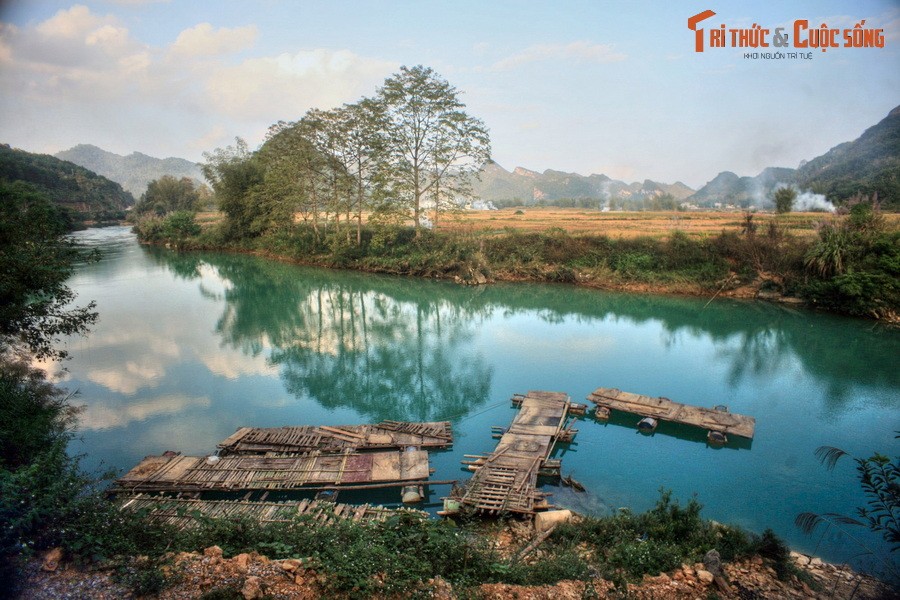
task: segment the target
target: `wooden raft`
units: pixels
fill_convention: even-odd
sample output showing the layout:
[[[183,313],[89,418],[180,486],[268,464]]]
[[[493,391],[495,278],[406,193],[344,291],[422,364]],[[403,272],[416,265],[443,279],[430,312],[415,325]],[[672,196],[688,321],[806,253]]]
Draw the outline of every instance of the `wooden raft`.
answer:
[[[221,455],[252,455],[285,456],[296,455],[318,450],[325,452],[341,452],[347,450],[372,450],[398,448],[413,446],[421,448],[444,448],[452,445],[452,433],[450,422],[411,422],[385,421],[376,425],[334,426],[295,426],[271,428],[241,428],[217,445]]]
[[[343,488],[389,487],[407,482],[425,482],[430,474],[427,450],[387,451],[362,454],[355,453],[329,454],[314,453],[296,457],[260,457],[254,456],[204,457],[182,456],[173,453],[161,456],[149,456],[116,482],[117,491],[172,491],[176,492],[199,491],[272,490]]]
[[[118,504],[121,510],[134,511],[143,511],[148,521],[171,525],[181,530],[197,526],[200,522],[200,517],[217,518],[251,518],[263,523],[288,522],[301,515],[310,517],[314,522],[325,524],[342,518],[356,521],[383,521],[396,514],[406,513],[428,517],[426,512],[409,509],[392,509],[366,504],[357,506],[323,501],[305,499],[298,502],[272,502],[237,500],[201,500],[139,494],[120,498]]]
[[[468,463],[475,473],[465,487],[461,496],[456,498],[459,502],[491,515],[507,512],[529,514],[549,507],[545,495],[537,491],[538,474],[559,474],[559,462],[548,460],[557,441],[571,441],[577,431],[566,427],[570,414],[584,414],[585,405],[573,404],[566,393],[531,391],[524,396],[516,395],[512,401],[521,407],[508,430],[502,435],[493,453],[486,457],[480,456]]]
[[[598,388],[588,396],[588,400],[599,406],[667,421],[685,424],[710,430],[752,439],[755,428],[755,418],[719,410],[677,403],[663,397],[656,398],[622,391],[614,388]]]

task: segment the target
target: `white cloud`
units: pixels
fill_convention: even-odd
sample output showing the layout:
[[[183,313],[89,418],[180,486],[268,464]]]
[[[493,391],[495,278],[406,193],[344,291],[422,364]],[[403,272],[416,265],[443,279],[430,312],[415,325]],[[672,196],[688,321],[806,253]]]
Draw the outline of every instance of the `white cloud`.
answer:
[[[488,70],[501,71],[512,69],[530,63],[552,60],[559,61],[587,62],[601,64],[624,61],[628,57],[623,53],[616,51],[613,45],[607,44],[594,44],[583,41],[578,41],[567,44],[543,44],[531,46],[515,54],[495,62]]]
[[[393,63],[360,56],[346,50],[334,51],[318,49],[276,56],[249,59],[234,67],[223,67],[210,75],[207,85],[210,103],[219,110],[233,117],[246,119],[267,118],[272,122],[280,118],[296,118],[311,107],[326,108],[354,101],[363,95],[373,93],[377,86],[397,65]]]
[[[234,28],[222,28],[216,29],[209,23],[202,23],[181,32],[171,47],[172,54],[178,56],[213,56],[241,51],[252,46],[256,39],[258,32],[256,26],[252,25]]]
[[[191,408],[208,408],[211,404],[211,400],[207,397],[194,397],[179,395],[168,395],[141,401],[130,400],[118,406],[111,406],[98,403],[89,404],[79,416],[78,427],[83,430],[100,430],[124,427],[134,421],[143,421],[155,416],[177,414]]]
[[[208,353],[200,358],[211,373],[230,379],[236,379],[241,376],[254,375],[271,376],[278,376],[278,368],[274,365],[269,364],[264,356],[249,357],[235,352],[226,352],[221,350],[217,353]]]
[[[10,44],[10,38],[16,35],[18,29],[13,25],[0,22],[0,64],[7,65],[12,64],[12,48]]]
[[[202,152],[222,145],[233,137],[222,124],[216,124],[207,131],[190,142],[189,143],[190,149]]]
[[[98,14],[79,4],[36,24],[18,27],[0,23],[0,100],[0,139],[33,150],[51,151],[89,139],[113,151],[131,151],[121,145],[127,138],[146,152],[182,156],[191,151],[198,154],[235,135],[260,140],[270,124],[280,119],[298,119],[308,108],[337,106],[371,93],[398,64],[358,55],[348,50],[315,49],[270,56],[256,56],[235,63],[234,52],[252,48],[258,34],[256,25],[219,28],[205,22],[183,30],[168,46],[150,46],[137,39],[115,16]],[[39,122],[61,146],[49,149],[34,124]]]
[[[106,0],[113,4],[131,6],[135,6],[147,4],[168,3],[172,0]]]
[[[62,9],[49,19],[37,25],[36,31],[45,36],[72,39],[83,39],[84,33],[102,26],[112,24],[116,21],[111,17],[101,17],[92,13],[89,8],[83,5],[76,5],[67,10]]]

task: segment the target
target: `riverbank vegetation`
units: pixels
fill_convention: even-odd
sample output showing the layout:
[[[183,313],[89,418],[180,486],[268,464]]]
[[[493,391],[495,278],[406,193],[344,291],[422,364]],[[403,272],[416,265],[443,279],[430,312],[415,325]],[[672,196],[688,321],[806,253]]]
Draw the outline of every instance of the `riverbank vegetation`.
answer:
[[[829,216],[733,214],[728,221],[717,219],[722,228],[718,233],[705,226],[700,215],[693,222],[679,221],[644,237],[631,229],[623,237],[566,231],[558,226],[539,231],[531,227],[495,229],[466,227],[463,219],[435,229],[416,230],[408,225],[370,222],[358,230],[332,229],[318,235],[304,222],[267,229],[254,236],[234,237],[225,221],[212,219],[195,225],[182,214],[138,222],[135,228],[142,241],[170,244],[184,249],[215,249],[262,254],[313,265],[423,277],[443,278],[471,284],[498,281],[564,282],[593,287],[667,293],[801,299],[812,306],[847,314],[895,322],[900,314],[900,230],[895,219],[886,219],[871,200],[858,197],[846,212]],[[199,234],[185,236],[168,230],[184,231],[189,227]],[[620,227],[633,229],[623,214]],[[631,218],[641,224],[644,217]]]

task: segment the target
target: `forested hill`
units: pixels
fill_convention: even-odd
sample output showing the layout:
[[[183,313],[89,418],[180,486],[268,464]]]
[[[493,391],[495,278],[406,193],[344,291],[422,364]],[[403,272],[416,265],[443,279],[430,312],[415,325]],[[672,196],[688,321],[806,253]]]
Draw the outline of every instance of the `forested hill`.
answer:
[[[840,202],[858,193],[871,195],[877,193],[883,207],[900,211],[900,105],[877,124],[869,128],[856,140],[838,145],[822,155],[806,163],[797,170],[797,185],[811,188],[814,192],[824,194],[833,202]]]
[[[802,164],[798,169],[780,168],[767,168],[755,177],[740,177],[730,172],[721,173],[695,193],[689,200],[702,206],[709,206],[715,203],[731,203],[744,207],[754,204],[758,206],[770,204],[773,190],[780,184],[794,185],[802,190],[822,195],[837,206],[858,194],[873,195],[877,193],[883,209],[900,210],[900,105],[891,111],[883,120],[869,128],[856,140],[840,144],[822,155]]]
[[[118,184],[83,167],[48,155],[36,154],[12,148],[7,144],[0,144],[0,179],[10,182],[23,181],[33,186],[72,215],[75,221],[122,219],[127,207],[134,204],[134,198]]]
[[[138,200],[145,192],[150,182],[167,175],[179,179],[187,177],[195,181],[196,186],[204,183],[204,179],[199,164],[184,159],[172,157],[161,159],[137,152],[124,156],[110,152],[89,144],[79,144],[67,150],[54,154],[56,158],[69,161],[82,166],[121,184],[124,189],[129,192]]]

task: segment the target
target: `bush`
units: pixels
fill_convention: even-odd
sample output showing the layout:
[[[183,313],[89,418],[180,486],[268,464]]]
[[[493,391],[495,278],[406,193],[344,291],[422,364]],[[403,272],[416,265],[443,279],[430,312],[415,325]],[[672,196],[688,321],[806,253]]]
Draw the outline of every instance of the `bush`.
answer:
[[[762,535],[757,546],[757,553],[764,558],[770,560],[778,578],[781,580],[786,580],[797,570],[790,557],[790,549],[785,542],[778,537],[771,529],[766,529]]]

